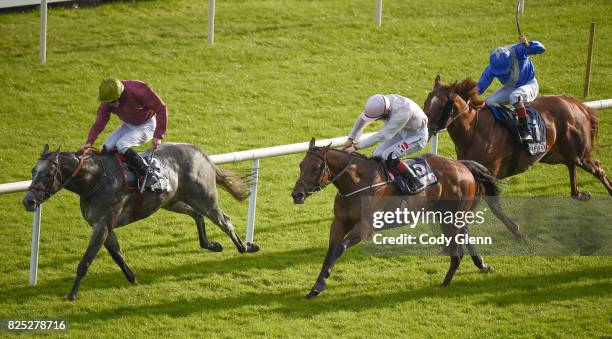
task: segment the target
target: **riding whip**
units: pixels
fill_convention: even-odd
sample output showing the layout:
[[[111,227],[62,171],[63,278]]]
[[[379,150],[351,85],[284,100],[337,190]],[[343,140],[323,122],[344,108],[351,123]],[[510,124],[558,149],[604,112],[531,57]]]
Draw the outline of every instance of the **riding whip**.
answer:
[[[518,0],[515,13],[515,20],[519,36],[523,36],[519,22],[518,18],[519,14],[519,13],[523,13],[524,9],[524,0]]]

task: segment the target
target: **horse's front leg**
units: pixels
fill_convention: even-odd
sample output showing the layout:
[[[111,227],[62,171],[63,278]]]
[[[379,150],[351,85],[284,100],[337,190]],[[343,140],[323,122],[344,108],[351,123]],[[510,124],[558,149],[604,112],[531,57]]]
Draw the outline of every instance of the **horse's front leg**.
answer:
[[[75,300],[81,281],[87,273],[88,268],[108,236],[108,225],[99,223],[92,226],[93,231],[87,248],[77,268],[77,275],[71,291],[67,297],[68,300]]]
[[[445,276],[442,286],[447,287],[451,282],[453,278],[455,273],[459,267],[461,261],[464,255],[463,245],[459,245],[453,240],[449,246],[450,264],[449,268]]]
[[[312,299],[326,289],[326,284],[325,280],[330,276],[333,267],[336,261],[347,249],[361,241],[360,230],[356,228],[346,228],[343,222],[336,218],[332,223],[330,233],[330,237],[327,254],[325,258],[319,275],[314,285],[309,293],[304,297],[307,299]]]

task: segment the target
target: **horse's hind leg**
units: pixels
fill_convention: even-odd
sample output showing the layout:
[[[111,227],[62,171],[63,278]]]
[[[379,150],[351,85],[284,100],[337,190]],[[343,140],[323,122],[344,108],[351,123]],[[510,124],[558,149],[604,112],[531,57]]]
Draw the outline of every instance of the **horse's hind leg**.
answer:
[[[576,179],[576,164],[571,163],[567,165],[569,173],[570,179],[571,197],[577,200],[584,201],[588,200],[592,197],[591,196],[590,192],[584,191],[586,192],[579,192],[578,187]]]
[[[474,244],[466,244],[466,246],[474,264],[479,269],[481,273],[488,273],[493,272],[493,268],[490,264],[486,264],[483,259],[477,252]]]
[[[204,220],[203,215],[199,213],[189,205],[186,203],[178,201],[165,209],[167,209],[179,213],[186,214],[190,216],[194,219],[198,233],[200,247],[212,251],[217,252],[221,252],[223,248],[221,244],[217,242],[213,242],[208,240],[206,233]]]
[[[129,282],[133,284],[137,283],[135,275],[124,260],[118,240],[114,231],[112,229],[108,234],[106,241],[104,242],[104,246],[110,254],[113,259],[117,264]]]
[[[596,160],[591,157],[587,158],[582,160],[584,161],[578,165],[583,169],[590,173],[598,179],[604,186],[607,190],[610,195],[612,195],[612,183],[610,179],[606,175],[598,160]]]
[[[232,224],[229,216],[222,212],[220,208],[217,205],[205,211],[205,215],[209,218],[223,230],[230,238],[240,253],[249,252],[256,252],[259,250],[259,246],[255,243],[245,244],[243,242],[236,233]]]
[[[72,289],[67,297],[68,300],[75,300],[81,282],[87,272],[88,268],[98,252],[105,241],[108,233],[108,229],[106,225],[96,224],[93,227],[93,232],[91,237],[87,248],[84,255],[79,264],[77,270],[77,276],[73,285]]]
[[[503,211],[500,204],[499,205],[499,200],[497,196],[485,196],[483,197],[491,209],[492,213],[505,225],[507,229],[513,233],[517,238],[521,239],[525,238],[525,237],[521,230],[519,226],[510,219]]]

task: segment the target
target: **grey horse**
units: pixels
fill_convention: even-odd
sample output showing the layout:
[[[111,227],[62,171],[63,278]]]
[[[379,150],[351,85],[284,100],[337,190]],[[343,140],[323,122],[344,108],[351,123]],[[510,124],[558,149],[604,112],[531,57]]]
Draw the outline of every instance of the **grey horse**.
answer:
[[[87,248],[78,266],[76,279],[67,299],[75,300],[81,282],[100,248],[104,245],[129,282],[136,283],[136,277],[123,258],[119,243],[114,229],[149,216],[161,208],[191,216],[195,221],[197,228],[201,247],[216,252],[222,251],[222,245],[208,240],[205,229],[204,216],[220,227],[229,236],[240,253],[259,251],[259,246],[254,243],[243,243],[236,233],[229,218],[219,207],[216,183],[226,189],[236,200],[241,201],[249,196],[248,182],[236,175],[213,164],[205,153],[193,145],[187,144],[164,143],[154,153],[165,165],[165,170],[173,190],[169,192],[157,192],[145,191],[141,201],[141,208],[134,207],[140,193],[136,190],[129,190],[125,187],[122,174],[117,161],[113,155],[99,155],[91,153],[60,152],[59,148],[54,152],[50,152],[47,144],[32,171],[32,182],[23,200],[23,204],[28,211],[33,211],[44,201],[63,188],[79,194],[82,217],[92,226],[92,234]]]

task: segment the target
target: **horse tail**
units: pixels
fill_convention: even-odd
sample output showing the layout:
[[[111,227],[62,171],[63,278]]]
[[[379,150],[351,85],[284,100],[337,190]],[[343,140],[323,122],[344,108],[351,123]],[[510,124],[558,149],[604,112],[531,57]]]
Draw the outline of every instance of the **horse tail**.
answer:
[[[480,189],[484,189],[485,194],[483,197],[491,209],[491,210],[496,217],[501,220],[508,230],[520,239],[524,238],[519,226],[515,223],[503,212],[499,199],[501,192],[497,184],[499,180],[491,175],[488,169],[479,163],[471,160],[460,160],[460,162],[468,168],[476,180]]]
[[[250,183],[253,176],[249,170],[249,173],[244,175],[238,175],[232,172],[213,165],[216,173],[216,181],[223,188],[227,191],[238,201],[242,201],[249,197],[250,193]]]
[[[497,185],[498,179],[492,176],[487,168],[475,161],[469,160],[460,160],[460,162],[468,168],[476,180],[479,184],[484,190],[485,195],[489,197],[498,198],[501,192]]]

